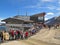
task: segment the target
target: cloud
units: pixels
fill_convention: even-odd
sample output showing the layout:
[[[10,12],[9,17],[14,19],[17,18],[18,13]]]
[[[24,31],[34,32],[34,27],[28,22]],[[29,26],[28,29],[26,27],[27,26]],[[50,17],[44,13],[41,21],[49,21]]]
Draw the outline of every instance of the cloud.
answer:
[[[26,6],[26,8],[41,8],[45,9],[46,8],[52,10],[56,9],[56,7],[52,6],[43,7],[40,5],[33,5],[29,6]]]
[[[0,23],[2,19],[0,17]]]
[[[49,19],[50,18],[45,18],[45,21]]]
[[[52,12],[50,12],[45,15],[54,15],[54,13]]]
[[[57,3],[60,4],[60,2]]]
[[[55,9],[60,11],[60,8]]]
[[[0,25],[2,23],[6,23],[3,21],[1,21],[2,20],[5,18],[0,18],[0,22]]]
[[[52,6],[47,6],[48,9],[52,10],[56,9],[56,6],[54,6],[50,5]]]
[[[52,12],[48,12],[47,14],[46,12],[45,20],[47,20],[53,17],[54,17],[54,13]]]
[[[60,1],[57,3],[60,4]]]
[[[58,4],[60,4],[60,0],[58,0]]]
[[[26,8],[39,8],[41,6],[36,5],[33,5],[29,6],[24,7]]]
[[[30,8],[35,9],[33,8],[38,9],[45,9],[52,10],[56,10],[56,6],[54,5],[47,5],[46,7],[44,1],[49,2],[53,2],[55,0],[37,0],[36,4],[35,5],[31,5],[24,7],[26,8]],[[41,3],[41,1],[42,1],[42,2]]]
[[[31,5],[24,7],[27,8],[37,8],[35,9],[39,8],[38,9],[40,8],[45,9],[46,8],[47,9],[54,10],[55,8],[55,6],[53,5],[47,5],[46,7],[44,2],[53,2],[55,0],[37,0],[36,4],[35,5]],[[44,3],[44,7],[43,6]]]
[[[42,2],[53,2],[55,0],[42,0]]]
[[[60,12],[57,12],[56,15],[58,16],[59,15],[60,17]]]
[[[41,8],[41,5],[38,3],[34,5],[27,6],[24,8]]]
[[[57,4],[60,8],[60,0],[58,0],[57,3]],[[59,10],[60,10],[60,9],[56,9]]]

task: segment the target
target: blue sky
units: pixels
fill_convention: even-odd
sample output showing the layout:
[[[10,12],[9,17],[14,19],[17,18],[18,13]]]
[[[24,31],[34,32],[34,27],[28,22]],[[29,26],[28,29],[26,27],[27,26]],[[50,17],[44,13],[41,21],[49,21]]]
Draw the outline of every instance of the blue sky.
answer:
[[[47,19],[51,18],[55,16],[59,16],[60,14],[60,0],[0,0],[0,19],[2,19],[14,16],[18,14],[18,9],[19,11],[20,16],[21,15],[25,15],[26,14],[26,10],[29,16],[35,14],[39,13],[46,12],[46,17],[45,15],[46,19]]]

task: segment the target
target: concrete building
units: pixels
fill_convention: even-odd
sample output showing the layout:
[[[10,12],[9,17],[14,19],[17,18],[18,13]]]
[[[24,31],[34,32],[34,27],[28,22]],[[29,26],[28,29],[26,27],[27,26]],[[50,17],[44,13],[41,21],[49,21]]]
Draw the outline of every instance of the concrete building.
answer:
[[[11,18],[8,18],[1,21],[5,21],[6,22],[6,26],[10,29],[19,30],[25,30],[30,28],[33,27],[33,23],[44,23],[44,21],[45,17],[44,19],[45,13],[38,13],[40,14],[35,14],[31,16],[22,16],[18,15]]]

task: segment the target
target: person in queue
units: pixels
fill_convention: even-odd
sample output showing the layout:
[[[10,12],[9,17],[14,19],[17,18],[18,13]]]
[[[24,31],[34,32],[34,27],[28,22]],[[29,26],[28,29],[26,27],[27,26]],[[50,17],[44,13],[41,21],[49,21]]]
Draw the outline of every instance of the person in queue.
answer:
[[[14,30],[10,30],[10,33],[9,31],[11,38],[10,36],[10,40],[14,40]]]
[[[21,31],[17,30],[15,32],[15,38],[18,39],[20,38],[20,32]]]
[[[23,41],[23,31],[20,31],[21,37],[20,37]]]
[[[35,29],[32,30],[32,35],[35,34]]]
[[[25,39],[29,38],[28,37],[28,31],[26,31],[25,34]]]
[[[4,42],[4,30],[2,30],[1,33],[1,41]]]
[[[0,32],[0,42],[4,41],[3,40],[3,34],[4,33]]]
[[[6,31],[4,31],[4,35],[2,36],[4,36],[4,40],[9,40],[9,33]]]

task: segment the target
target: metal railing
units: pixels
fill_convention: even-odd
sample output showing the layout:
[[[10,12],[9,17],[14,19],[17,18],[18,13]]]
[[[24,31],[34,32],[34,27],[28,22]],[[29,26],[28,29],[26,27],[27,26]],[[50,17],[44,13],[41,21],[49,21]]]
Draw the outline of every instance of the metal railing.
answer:
[[[30,24],[6,24],[6,26],[11,26],[22,27],[32,27],[34,25]]]

